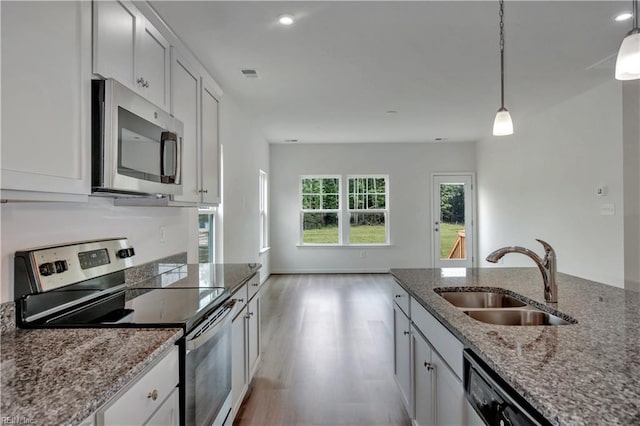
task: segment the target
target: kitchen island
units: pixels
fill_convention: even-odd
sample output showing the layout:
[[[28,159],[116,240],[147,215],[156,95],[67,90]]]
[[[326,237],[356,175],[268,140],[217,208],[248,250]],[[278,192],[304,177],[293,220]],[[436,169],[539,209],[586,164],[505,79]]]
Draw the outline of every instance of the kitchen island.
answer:
[[[547,306],[544,301],[541,275],[537,268],[495,268],[437,269],[391,269],[391,273],[405,290],[467,347],[475,353],[552,424],[561,425],[589,425],[596,424],[619,425],[640,424],[640,294],[564,274],[557,274],[559,297],[557,304]],[[577,320],[577,324],[557,326],[501,326],[475,321],[433,291],[440,287],[498,287],[522,295],[543,309],[558,311]]]

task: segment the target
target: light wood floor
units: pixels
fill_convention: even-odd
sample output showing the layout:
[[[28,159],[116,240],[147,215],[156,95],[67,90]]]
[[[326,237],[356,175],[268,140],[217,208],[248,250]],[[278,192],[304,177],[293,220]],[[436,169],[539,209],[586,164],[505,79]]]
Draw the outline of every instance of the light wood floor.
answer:
[[[391,277],[383,274],[338,274],[334,275],[273,275],[263,287],[261,295],[262,323],[262,362],[252,382],[252,387],[236,417],[235,426],[317,425],[408,426],[410,421],[403,407],[393,376],[393,338],[392,309],[390,299]]]

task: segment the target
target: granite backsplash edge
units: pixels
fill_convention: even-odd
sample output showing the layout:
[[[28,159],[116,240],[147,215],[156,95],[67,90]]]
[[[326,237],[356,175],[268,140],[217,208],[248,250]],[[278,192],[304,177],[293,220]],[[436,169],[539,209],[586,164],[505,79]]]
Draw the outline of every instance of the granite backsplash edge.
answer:
[[[166,271],[159,265],[174,265],[176,267],[187,263],[187,252],[181,252],[173,255],[132,267],[125,271],[125,281],[128,285],[151,278]],[[15,304],[14,300],[9,302],[0,303],[0,333],[12,332],[16,327]]]

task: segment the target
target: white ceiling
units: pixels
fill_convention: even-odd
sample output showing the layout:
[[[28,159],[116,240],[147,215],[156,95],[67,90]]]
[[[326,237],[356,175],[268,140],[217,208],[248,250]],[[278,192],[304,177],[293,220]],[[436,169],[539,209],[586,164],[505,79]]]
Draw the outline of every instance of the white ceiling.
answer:
[[[498,1],[303,1],[299,2],[241,1],[150,1],[151,5],[207,68],[228,95],[253,115],[267,140],[273,143],[295,138],[302,142],[430,142],[443,137],[448,141],[474,141],[490,135],[493,119],[499,106]],[[529,116],[613,78],[613,65],[620,42],[631,27],[631,22],[614,22],[613,17],[632,6],[630,1],[512,1],[505,1],[506,61],[506,106],[512,113],[515,128]],[[290,28],[278,25],[275,18],[283,13],[293,14],[298,20]],[[240,72],[247,68],[257,69],[260,79],[248,79]]]

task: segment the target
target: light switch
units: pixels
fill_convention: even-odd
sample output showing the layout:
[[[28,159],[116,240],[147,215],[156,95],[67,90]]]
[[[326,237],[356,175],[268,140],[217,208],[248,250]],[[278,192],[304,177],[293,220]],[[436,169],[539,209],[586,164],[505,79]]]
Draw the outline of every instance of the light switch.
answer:
[[[600,214],[603,215],[615,215],[615,205],[613,204],[603,204],[601,205]]]

